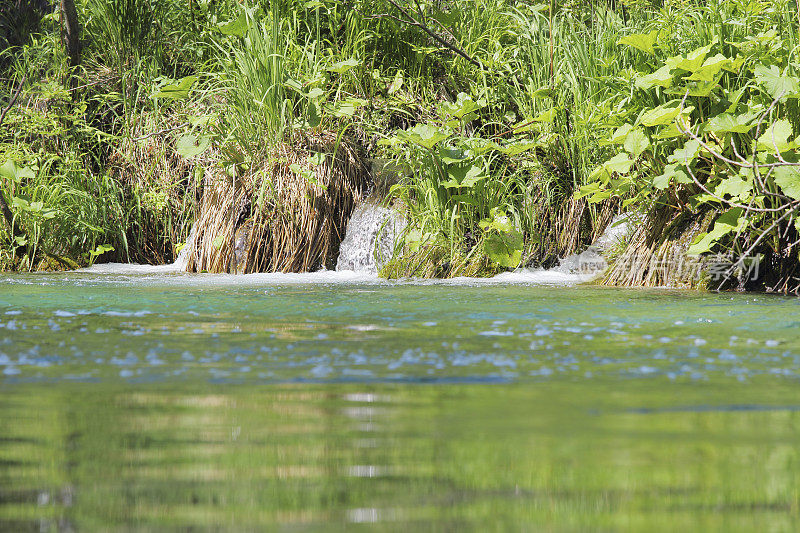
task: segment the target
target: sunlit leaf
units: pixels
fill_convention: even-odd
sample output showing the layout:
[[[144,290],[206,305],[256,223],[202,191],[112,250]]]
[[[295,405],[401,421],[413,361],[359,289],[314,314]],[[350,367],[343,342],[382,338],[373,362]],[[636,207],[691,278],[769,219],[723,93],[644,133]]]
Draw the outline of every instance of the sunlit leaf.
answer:
[[[708,53],[710,52],[712,45],[710,44],[699,48],[683,56],[676,56],[668,59],[666,63],[669,67],[694,72],[701,68]]]
[[[681,111],[678,103],[670,103],[654,108],[643,114],[640,120],[642,124],[649,127],[667,124],[671,123],[678,115]]]
[[[151,96],[154,98],[161,98],[169,100],[176,100],[188,97],[192,88],[198,80],[197,76],[187,76],[174,83],[165,85],[159,89]]]
[[[691,183],[692,181],[690,177],[676,164],[671,164],[666,166],[662,174],[656,176],[653,180],[653,186],[661,190],[665,189],[673,182],[684,184]]]
[[[438,143],[446,139],[450,136],[450,131],[434,126],[426,124],[418,124],[409,130],[398,132],[397,136],[402,140],[406,140],[432,150]]]
[[[687,255],[697,255],[708,252],[718,241],[722,237],[743,228],[747,222],[747,217],[742,215],[742,208],[734,208],[720,215],[715,223],[713,229],[709,232],[698,235],[687,250]]]
[[[778,153],[783,153],[796,147],[795,143],[788,140],[793,135],[793,130],[790,122],[785,119],[780,119],[773,123],[759,138],[757,142],[758,149],[767,151],[773,153],[777,150]]]
[[[222,34],[237,37],[244,37],[249,29],[249,25],[246,11],[242,10],[237,18],[217,25],[217,28]]]
[[[641,75],[636,77],[635,82],[636,87],[645,90],[649,89],[656,86],[665,87],[670,87],[673,82],[673,75],[670,67],[664,66],[649,75]]]
[[[650,146],[650,141],[648,137],[641,128],[636,128],[628,133],[624,141],[624,147],[626,151],[636,158]]]
[[[723,113],[714,117],[707,121],[706,126],[706,130],[715,133],[748,133],[752,128],[752,121],[755,116],[747,113],[735,116],[727,113]]]
[[[615,130],[611,137],[609,142],[613,144],[622,144],[625,140],[630,132],[633,130],[633,125],[626,123],[621,126]]]
[[[752,190],[752,182],[744,179],[741,175],[736,174],[723,179],[714,190],[714,194],[723,198],[729,196],[734,199],[743,199],[749,196]]]
[[[784,75],[777,66],[773,65],[768,67],[761,64],[755,66],[754,72],[758,83],[774,99],[797,98],[800,94],[800,81],[797,77]]]
[[[346,60],[339,61],[329,66],[326,70],[340,74],[342,74],[360,65],[361,63],[358,59],[350,58]]]
[[[620,153],[604,163],[604,167],[610,172],[615,172],[621,174],[627,174],[630,170],[634,162],[626,153]]]
[[[691,139],[685,142],[683,147],[675,150],[668,158],[669,162],[678,164],[687,165],[691,164],[695,159],[699,153],[701,147],[698,141]]]
[[[491,233],[486,236],[484,240],[484,250],[489,258],[500,266],[507,268],[516,268],[520,264],[522,256],[523,240],[522,233],[515,229],[507,233]]]
[[[404,74],[402,70],[399,70],[395,75],[393,80],[388,87],[388,94],[392,95],[399,91],[402,87],[404,82]]]
[[[0,168],[0,176],[15,182],[19,182],[23,179],[33,179],[35,175],[34,171],[27,167],[21,167],[16,165],[15,161],[8,159]]]
[[[440,106],[445,114],[451,116],[458,118],[462,118],[483,108],[487,103],[483,100],[475,101],[472,97],[463,92],[458,94],[456,102],[453,103],[445,102]]]
[[[191,158],[201,154],[209,148],[211,144],[211,138],[207,136],[199,136],[189,134],[181,136],[176,142],[175,149],[178,154],[185,158]]]
[[[622,37],[618,42],[618,44],[630,46],[651,55],[654,55],[654,46],[658,39],[660,30],[654,30],[646,34],[634,34]]]

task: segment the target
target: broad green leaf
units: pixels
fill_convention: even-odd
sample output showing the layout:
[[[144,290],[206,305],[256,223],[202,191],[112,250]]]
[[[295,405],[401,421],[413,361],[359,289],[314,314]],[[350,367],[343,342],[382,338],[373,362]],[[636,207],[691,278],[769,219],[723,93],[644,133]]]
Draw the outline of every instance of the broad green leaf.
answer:
[[[103,254],[114,250],[115,248],[111,245],[106,244],[102,244],[97,246],[93,251],[89,252],[91,257],[96,257]]]
[[[650,127],[667,124],[671,123],[678,115],[681,112],[679,103],[670,103],[654,108],[643,114],[640,120],[643,125]]]
[[[619,174],[627,174],[630,170],[634,162],[626,153],[620,153],[604,163],[604,167],[610,172],[615,172]]]
[[[409,141],[429,149],[433,149],[438,143],[446,139],[451,135],[449,130],[426,124],[418,124],[409,130],[398,132],[398,139]]]
[[[687,255],[697,255],[708,252],[717,243],[720,238],[734,231],[737,231],[743,228],[747,222],[747,217],[742,215],[742,208],[733,208],[720,216],[715,223],[712,231],[698,235],[687,251]]]
[[[674,95],[682,97],[685,95],[696,97],[708,97],[715,89],[719,87],[719,81],[722,75],[718,74],[716,78],[710,81],[686,81],[685,85],[667,90],[665,93],[669,95]]]
[[[780,119],[772,124],[759,138],[757,142],[758,149],[767,151],[774,154],[777,148],[778,153],[783,153],[796,147],[795,142],[788,142],[793,133],[791,123],[785,119]]]
[[[796,98],[800,92],[800,79],[793,76],[783,75],[778,67],[774,65],[768,67],[761,64],[755,66],[754,71],[758,84],[765,89],[768,94],[774,99]]]
[[[219,23],[217,27],[221,34],[238,37],[244,37],[246,34],[249,27],[246,10],[242,10],[240,14],[237,18],[224,23]]]
[[[191,158],[201,154],[209,148],[211,144],[211,138],[207,136],[199,136],[188,134],[182,136],[176,141],[175,148],[178,154],[185,158]]]
[[[725,113],[731,113],[735,112],[738,105],[745,93],[748,87],[746,86],[739,89],[730,95],[729,96],[729,107],[725,111]]]
[[[192,88],[198,80],[197,76],[187,76],[174,83],[166,85],[152,95],[152,98],[161,98],[171,100],[176,100],[188,97]]]
[[[557,109],[554,107],[545,111],[532,120],[535,122],[544,123],[552,123],[555,118],[557,114]]]
[[[492,150],[499,150],[502,148],[494,141],[477,137],[471,137],[463,141],[463,144],[468,148],[471,155],[475,156],[479,156]]]
[[[340,74],[342,74],[361,64],[359,60],[353,58],[349,58],[349,59],[337,62],[328,67],[326,70]]]
[[[683,147],[675,150],[668,158],[669,162],[686,166],[691,164],[700,152],[700,143],[694,139],[690,139],[685,143]]]
[[[16,208],[23,211],[27,211],[30,204],[28,200],[18,197],[12,197],[12,207]]]
[[[440,184],[446,188],[459,188],[461,187],[470,188],[486,177],[481,166],[476,165],[472,165],[468,167],[461,165],[449,165],[447,169],[449,180]]]
[[[319,152],[314,152],[308,159],[309,163],[315,166],[320,166],[326,164],[327,157],[325,153]]]
[[[441,146],[436,150],[442,162],[449,165],[452,164],[460,164],[466,161],[468,158],[466,151],[460,148],[455,148],[447,146]]]
[[[634,159],[639,157],[646,149],[650,147],[650,141],[648,137],[641,128],[636,128],[627,135],[624,142],[624,147],[626,151],[632,155]]]
[[[654,30],[646,34],[634,34],[622,37],[618,42],[618,44],[632,47],[651,55],[654,55],[654,46],[658,40],[660,30]]]
[[[15,182],[18,182],[23,179],[32,179],[35,177],[35,173],[30,168],[17,166],[14,160],[8,159],[0,168],[0,176],[1,176]]]
[[[574,198],[578,199],[583,198],[587,196],[593,195],[602,191],[601,185],[597,182],[593,182],[582,186],[573,194]],[[602,170],[605,172],[605,169]]]
[[[352,117],[358,108],[366,104],[366,100],[355,98],[351,98],[344,100],[337,103],[333,110],[333,115],[339,118],[346,117]]]
[[[540,88],[533,92],[532,96],[536,98],[554,98],[557,94],[557,92],[549,87],[545,86]]]
[[[609,198],[613,195],[613,190],[604,190],[598,192],[591,196],[586,199],[589,204],[594,204],[599,203]]]
[[[800,199],[800,167],[794,166],[780,166],[778,167],[774,167],[773,174],[775,182],[781,189],[783,193],[791,198],[796,200]]]
[[[672,123],[667,125],[660,128],[658,132],[654,137],[659,140],[677,138],[683,138],[687,135],[678,129],[676,123]]]
[[[676,164],[668,164],[665,168],[663,173],[653,179],[653,186],[661,190],[666,189],[673,181],[682,184],[692,183],[691,178]]]
[[[540,144],[534,141],[525,141],[523,140],[502,145],[499,149],[502,153],[512,156],[534,149]]]
[[[219,235],[212,240],[212,245],[216,250],[220,250],[225,241],[224,235]]]
[[[445,102],[440,106],[445,114],[451,116],[458,118],[462,118],[483,108],[487,103],[483,100],[475,101],[472,97],[463,92],[458,94],[456,102],[453,103]]]
[[[664,66],[649,75],[641,75],[636,77],[635,82],[636,87],[640,89],[646,90],[656,86],[658,86],[666,88],[671,86],[673,82],[673,75],[669,66]]]
[[[714,81],[717,76],[726,65],[730,64],[730,60],[721,54],[717,54],[717,55],[707,59],[705,61],[701,67],[693,72],[690,76],[683,78],[688,80],[709,81]]]
[[[388,88],[388,94],[392,95],[401,89],[404,82],[404,72],[400,69],[395,75],[394,79],[390,84]]]
[[[722,180],[717,186],[714,191],[715,195],[722,197],[729,196],[733,199],[741,200],[747,198],[752,191],[752,182],[744,179],[741,175],[736,174]]]
[[[710,52],[712,45],[711,44],[699,48],[689,53],[685,56],[676,56],[668,59],[666,63],[669,67],[694,72],[701,68],[708,53]]]
[[[306,96],[309,98],[314,99],[318,99],[325,95],[324,90],[318,87],[317,87],[310,89]]]
[[[746,56],[740,55],[724,66],[723,65],[723,69],[735,73],[737,73],[746,60]]]
[[[633,125],[626,123],[616,129],[614,133],[613,133],[609,142],[613,144],[622,144],[625,140],[630,132],[633,130]]]
[[[517,230],[512,230],[511,232],[505,233],[492,233],[486,236],[484,240],[484,249],[490,259],[501,267],[512,268],[516,268],[521,262],[523,243],[522,233]]]
[[[747,113],[735,116],[727,113],[723,113],[710,119],[706,124],[706,130],[715,133],[748,133],[752,128],[751,122],[755,116]]]

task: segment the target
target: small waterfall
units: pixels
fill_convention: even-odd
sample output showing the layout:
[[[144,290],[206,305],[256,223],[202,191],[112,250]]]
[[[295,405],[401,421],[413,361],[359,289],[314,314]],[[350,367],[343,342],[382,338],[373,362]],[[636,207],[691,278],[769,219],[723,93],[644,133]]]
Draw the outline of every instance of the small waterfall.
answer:
[[[404,229],[406,224],[401,215],[394,210],[367,203],[363,203],[355,208],[347,225],[344,239],[341,243],[336,267],[337,271],[350,271],[376,273],[392,256],[396,239]]]
[[[620,214],[615,217],[605,230],[603,234],[583,252],[571,255],[561,259],[558,266],[551,270],[567,274],[576,274],[584,276],[594,277],[599,275],[609,266],[605,258],[609,250],[624,240],[631,227],[630,214]]]
[[[192,226],[186,242],[172,266],[177,270],[183,272],[187,270],[189,259],[195,248],[196,245],[197,221]]]

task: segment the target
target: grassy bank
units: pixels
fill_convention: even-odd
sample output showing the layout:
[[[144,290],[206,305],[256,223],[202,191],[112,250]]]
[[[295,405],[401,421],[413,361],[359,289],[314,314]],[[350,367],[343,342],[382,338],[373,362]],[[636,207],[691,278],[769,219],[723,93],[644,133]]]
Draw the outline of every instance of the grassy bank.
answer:
[[[0,134],[0,183],[17,229],[3,223],[0,266],[18,269],[55,268],[98,261],[168,262],[174,259],[195,220],[215,210],[226,215],[204,233],[206,265],[232,265],[217,256],[234,253],[246,233],[248,270],[296,270],[329,264],[353,202],[371,191],[340,163],[390,174],[389,187],[372,194],[404,211],[410,223],[384,276],[484,275],[519,266],[547,266],[593,242],[617,212],[636,212],[645,222],[628,243],[630,267],[612,269],[607,282],[626,284],[670,283],[676,276],[654,276],[655,262],[672,261],[672,254],[731,255],[727,286],[794,291],[799,235],[794,222],[800,198],[800,173],[795,159],[800,85],[796,70],[800,13],[794,1],[727,0],[712,4],[684,0],[533,3],[509,0],[420,3],[396,0],[239,2],[232,0],[161,1],[77,0],[81,55],[77,66],[60,39],[61,17],[44,2],[17,2],[0,17],[0,105],[9,109]],[[758,257],[764,267],[757,281],[746,281],[739,257]],[[309,243],[290,236],[307,227],[323,228]],[[326,197],[333,190],[348,192],[334,203]]]

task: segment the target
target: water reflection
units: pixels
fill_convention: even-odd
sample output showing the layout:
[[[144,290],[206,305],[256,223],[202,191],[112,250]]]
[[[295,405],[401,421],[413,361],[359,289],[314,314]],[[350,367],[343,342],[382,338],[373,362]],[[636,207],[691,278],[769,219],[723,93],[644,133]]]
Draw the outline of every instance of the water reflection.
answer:
[[[449,387],[327,385],[202,390],[152,387],[122,392],[98,386],[16,387],[5,390],[0,408],[0,530],[267,529],[345,530],[360,523],[387,529],[437,530],[626,529],[656,524],[730,530],[789,529],[796,527],[800,416],[791,406],[798,405],[798,393],[789,386],[753,394],[749,388],[712,388],[703,392],[687,386],[655,392],[645,387],[592,384],[521,386],[454,385]],[[731,394],[759,409],[727,410]],[[699,409],[671,409],[677,399]]]

